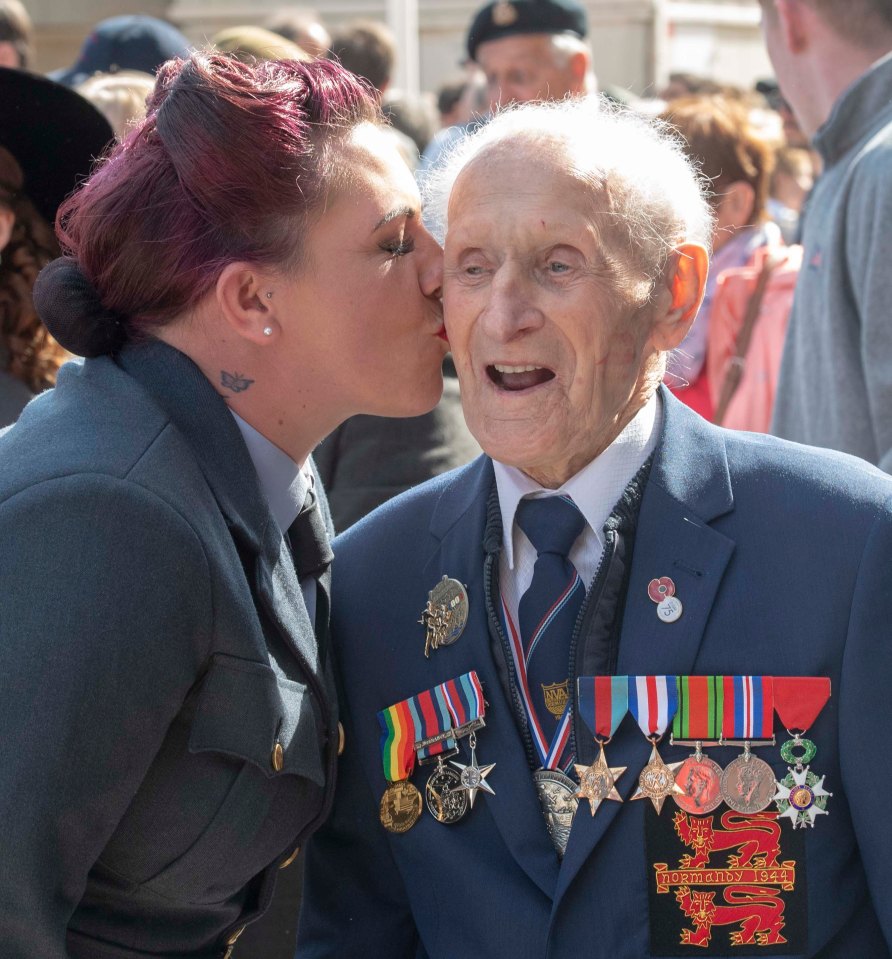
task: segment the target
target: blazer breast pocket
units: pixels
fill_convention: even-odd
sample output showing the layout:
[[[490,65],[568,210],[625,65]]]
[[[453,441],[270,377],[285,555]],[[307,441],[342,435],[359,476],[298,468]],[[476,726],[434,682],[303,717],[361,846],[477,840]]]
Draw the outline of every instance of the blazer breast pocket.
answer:
[[[200,690],[188,742],[188,752],[193,759],[193,774],[218,777],[221,786],[217,798],[207,803],[208,818],[186,849],[141,886],[157,894],[181,901],[206,903],[223,902],[292,846],[301,830],[320,812],[325,780],[323,762],[324,732],[321,718],[307,685],[278,676],[266,665],[217,654]],[[183,782],[184,800],[188,802],[189,782]]]

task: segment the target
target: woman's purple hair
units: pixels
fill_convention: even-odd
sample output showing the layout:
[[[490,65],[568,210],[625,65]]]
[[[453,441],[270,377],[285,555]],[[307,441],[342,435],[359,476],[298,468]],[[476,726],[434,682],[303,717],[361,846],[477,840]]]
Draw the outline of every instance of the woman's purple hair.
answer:
[[[170,61],[160,69],[146,119],[119,144],[83,187],[60,207],[56,232],[64,251],[75,259],[109,313],[123,317],[130,335],[163,325],[204,297],[228,263],[245,260],[273,267],[299,263],[307,223],[323,202],[331,182],[334,153],[326,147],[337,137],[362,122],[380,123],[379,109],[361,81],[331,61],[264,61],[251,66],[214,52],[196,52],[186,59]]]

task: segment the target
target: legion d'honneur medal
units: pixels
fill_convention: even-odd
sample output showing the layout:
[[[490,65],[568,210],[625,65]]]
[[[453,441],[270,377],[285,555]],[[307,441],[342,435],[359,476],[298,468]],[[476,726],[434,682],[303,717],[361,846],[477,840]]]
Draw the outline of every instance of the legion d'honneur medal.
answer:
[[[609,767],[606,760],[604,747],[611,739],[628,710],[629,680],[627,676],[578,677],[577,688],[580,715],[593,735],[599,747],[599,756],[591,766],[576,764],[575,770],[580,782],[576,795],[589,801],[592,817],[604,800],[623,801],[616,788],[616,780],[626,771],[627,767]]]
[[[724,676],[723,681],[723,705],[722,740],[724,744],[743,745],[745,751],[724,769],[721,781],[722,797],[728,806],[737,812],[751,815],[765,810],[775,796],[775,780],[771,766],[751,753],[752,745],[774,745],[773,726],[774,702],[772,676]]]
[[[781,722],[792,738],[781,746],[781,756],[788,765],[788,775],[776,785],[775,801],[781,818],[790,818],[794,828],[808,826],[813,827],[817,816],[827,814],[827,799],[833,795],[824,789],[824,777],[811,772],[809,765],[816,755],[817,750],[813,740],[803,738],[830,697],[831,687],[829,678],[815,677],[774,677],[774,705]]]
[[[673,676],[634,676],[629,678],[629,709],[645,736],[652,745],[652,751],[648,763],[640,774],[638,789],[631,799],[650,799],[657,813],[660,813],[666,798],[684,792],[676,782],[676,773],[682,762],[666,764],[659,755],[657,745],[677,710],[678,702],[677,678]]]
[[[723,678],[715,676],[678,676],[677,680],[678,696],[678,708],[673,721],[672,744],[695,746],[695,752],[681,763],[674,779],[682,791],[673,794],[674,801],[685,811],[694,815],[705,815],[715,810],[722,802],[721,786],[722,768],[703,753],[703,745],[717,745],[721,736],[723,711]]]
[[[417,823],[422,809],[422,801],[420,793],[408,780],[415,763],[415,729],[409,701],[405,700],[378,712],[378,719],[381,730],[381,744],[384,775],[389,784],[382,797],[379,807],[379,817],[382,824],[389,832],[404,833]]]

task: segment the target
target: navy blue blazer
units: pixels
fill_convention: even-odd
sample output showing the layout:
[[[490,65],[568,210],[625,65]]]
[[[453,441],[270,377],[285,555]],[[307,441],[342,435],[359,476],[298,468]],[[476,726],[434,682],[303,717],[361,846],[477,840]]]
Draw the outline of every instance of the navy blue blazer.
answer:
[[[617,674],[739,674],[831,677],[833,695],[809,734],[819,748],[813,765],[834,795],[813,829],[794,830],[783,820],[783,861],[796,870],[780,936],[753,935],[753,943],[731,946],[746,918],[778,907],[745,890],[701,923],[682,908],[680,884],[660,894],[653,881],[660,861],[674,869],[693,848],[678,842],[670,800],[658,818],[648,802],[604,802],[593,817],[582,800],[562,863],[549,842],[514,713],[500,682],[499,647],[491,642],[484,601],[487,501],[494,483],[491,462],[485,457],[388,503],[337,540],[333,627],[347,709],[347,740],[333,816],[309,844],[298,957],[552,959],[636,959],[660,955],[887,957],[892,936],[892,838],[888,823],[892,770],[883,743],[892,705],[892,480],[854,458],[713,427],[663,391],[664,425],[641,505],[618,653]],[[455,826],[439,824],[426,812],[409,832],[391,836],[377,821],[384,786],[376,711],[471,669],[478,671],[489,704],[477,748],[480,763],[497,763],[488,780],[497,794],[478,794],[474,809]],[[424,656],[424,630],[418,621],[429,591],[444,574],[467,583],[471,614],[459,641]],[[618,791],[628,801],[651,748],[629,716],[607,749],[610,766],[628,766]],[[719,809],[714,817],[708,865],[726,868],[747,855]],[[660,622],[646,585],[657,576],[672,576],[685,613],[673,625]],[[780,778],[788,771],[775,748],[758,750]],[[726,746],[708,751],[723,767],[742,750]],[[721,886],[700,889],[706,905],[723,903]],[[665,743],[660,752],[670,762],[692,751]],[[594,759],[593,742],[578,741],[579,758]],[[703,940],[704,944],[683,944],[685,930]],[[413,780],[423,790],[427,768]]]
[[[269,901],[279,866],[328,813],[338,738],[333,680],[320,655],[288,549],[262,494],[250,456],[227,406],[198,368],[181,353],[157,341],[62,368],[57,387],[31,402],[16,425],[0,436],[0,726],[0,949],[3,959],[132,959],[151,955],[179,959],[220,959],[245,923],[259,916]]]

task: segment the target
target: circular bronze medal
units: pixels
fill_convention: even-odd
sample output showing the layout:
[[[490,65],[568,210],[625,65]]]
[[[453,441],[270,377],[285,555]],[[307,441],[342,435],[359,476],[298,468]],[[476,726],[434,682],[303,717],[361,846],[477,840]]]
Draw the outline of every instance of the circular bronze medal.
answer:
[[[716,809],[722,802],[721,784],[722,770],[718,764],[702,754],[698,760],[696,756],[690,756],[683,762],[676,775],[675,782],[683,790],[683,794],[675,793],[673,797],[678,806],[692,815],[704,815]]]
[[[732,761],[723,772],[721,780],[721,796],[730,808],[740,813],[753,814],[765,810],[773,799],[776,789],[773,771],[767,763],[751,754],[745,754]]]
[[[404,833],[414,826],[420,817],[422,809],[422,800],[419,791],[407,780],[402,780],[390,784],[383,794],[379,808],[379,817],[382,824],[388,831],[395,833]]]
[[[565,854],[574,817],[578,807],[577,787],[574,781],[559,770],[545,769],[538,769],[533,774],[534,783],[537,790],[545,819],[548,833],[560,857]]]
[[[426,804],[429,812],[439,823],[450,824],[457,823],[467,812],[469,803],[467,791],[461,788],[461,776],[455,771],[445,766],[440,766],[429,778],[425,791]]]

